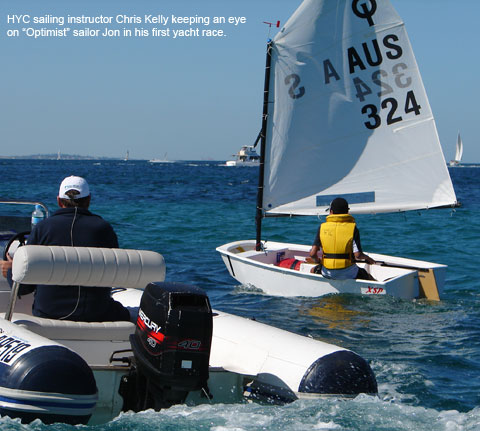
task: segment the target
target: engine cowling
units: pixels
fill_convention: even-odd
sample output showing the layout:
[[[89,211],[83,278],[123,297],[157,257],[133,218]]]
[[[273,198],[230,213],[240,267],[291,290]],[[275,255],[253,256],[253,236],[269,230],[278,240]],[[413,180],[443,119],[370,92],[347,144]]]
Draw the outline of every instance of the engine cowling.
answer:
[[[212,312],[208,297],[204,291],[196,287],[180,283],[155,282],[148,285],[143,294],[136,324],[136,330],[130,339],[135,359],[137,394],[146,393],[144,399],[136,399],[137,406],[128,406],[134,410],[149,408],[159,409],[183,402],[190,391],[206,389],[209,375],[209,362],[212,334]]]

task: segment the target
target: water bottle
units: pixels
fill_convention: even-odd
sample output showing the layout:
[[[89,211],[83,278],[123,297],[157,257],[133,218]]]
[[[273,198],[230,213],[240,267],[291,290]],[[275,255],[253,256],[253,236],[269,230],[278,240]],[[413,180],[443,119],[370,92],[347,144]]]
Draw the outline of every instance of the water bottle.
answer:
[[[43,211],[42,206],[37,204],[36,206],[35,204],[35,209],[32,213],[31,220],[31,226],[32,228],[46,217]]]

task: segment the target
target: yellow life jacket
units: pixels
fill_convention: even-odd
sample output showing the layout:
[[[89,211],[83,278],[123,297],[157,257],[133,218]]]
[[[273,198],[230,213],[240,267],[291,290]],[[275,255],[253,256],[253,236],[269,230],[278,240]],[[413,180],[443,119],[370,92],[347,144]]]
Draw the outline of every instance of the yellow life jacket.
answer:
[[[349,267],[354,263],[353,246],[353,241],[355,225],[355,220],[350,214],[334,214],[326,217],[326,222],[321,225],[320,230],[320,237],[323,253],[323,266],[328,269],[343,269]]]

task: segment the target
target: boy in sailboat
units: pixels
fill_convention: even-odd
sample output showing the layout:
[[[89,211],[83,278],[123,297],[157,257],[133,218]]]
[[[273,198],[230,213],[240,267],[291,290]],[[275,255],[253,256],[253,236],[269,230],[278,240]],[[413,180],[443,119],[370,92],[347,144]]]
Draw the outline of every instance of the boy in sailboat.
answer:
[[[321,273],[324,277],[332,279],[361,279],[374,280],[372,276],[363,268],[358,267],[355,262],[359,260],[363,260],[369,264],[375,264],[375,260],[364,254],[361,247],[359,231],[355,224],[355,220],[349,213],[348,203],[344,198],[338,197],[331,202],[329,215],[324,223],[319,227],[309,254],[312,260],[320,264],[312,268],[312,272]]]

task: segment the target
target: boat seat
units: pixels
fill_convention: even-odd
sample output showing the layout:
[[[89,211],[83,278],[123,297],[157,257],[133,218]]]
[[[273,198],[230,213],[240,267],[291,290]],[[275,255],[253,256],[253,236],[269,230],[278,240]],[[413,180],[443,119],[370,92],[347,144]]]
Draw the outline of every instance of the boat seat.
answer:
[[[105,287],[118,287],[144,289],[150,282],[165,280],[165,263],[162,255],[153,251],[86,247],[51,246],[45,245],[26,245],[18,249],[13,257],[12,276],[13,281],[24,284],[36,284],[69,286],[73,285]]]
[[[84,322],[61,320],[43,318],[21,313],[14,313],[11,321],[39,335],[56,340],[84,340],[107,341],[128,341],[130,335],[134,333],[135,329],[135,324],[127,321],[103,322]]]
[[[165,278],[165,263],[162,255],[154,251],[106,248],[57,246],[39,245],[26,245],[17,249],[13,258],[12,271],[12,278],[14,282],[10,297],[10,301],[5,316],[6,320],[11,320],[20,284],[70,286],[109,287],[144,289],[150,282],[162,282]],[[64,323],[56,323],[48,326],[54,328]]]

